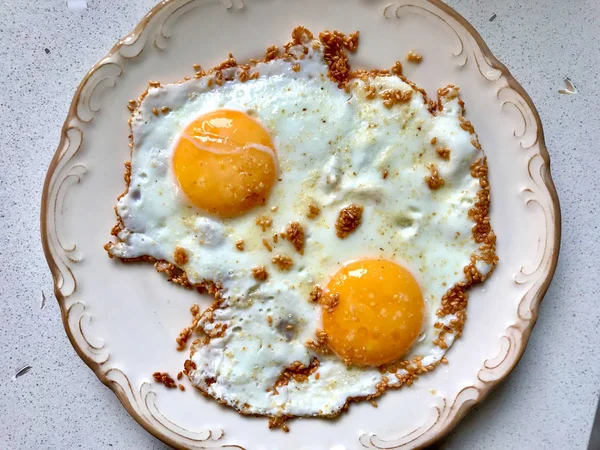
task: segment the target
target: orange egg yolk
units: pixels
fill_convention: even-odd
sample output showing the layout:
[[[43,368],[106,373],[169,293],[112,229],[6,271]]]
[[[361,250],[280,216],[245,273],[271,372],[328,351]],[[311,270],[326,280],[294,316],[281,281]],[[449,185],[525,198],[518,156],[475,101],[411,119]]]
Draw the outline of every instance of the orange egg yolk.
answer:
[[[199,208],[220,217],[233,217],[238,216],[258,205],[264,204],[277,178],[277,162],[273,143],[267,131],[254,119],[240,111],[221,109],[201,116],[188,125],[180,136],[173,155],[173,169],[179,184],[188,199]]]
[[[339,302],[330,313],[323,309],[323,327],[329,338],[328,342],[333,351],[345,360],[357,365],[368,366],[375,366],[393,361],[405,355],[420,334],[424,318],[424,300],[417,281],[406,269],[390,261],[373,259],[354,261],[341,268],[328,283],[326,295],[339,294]]]

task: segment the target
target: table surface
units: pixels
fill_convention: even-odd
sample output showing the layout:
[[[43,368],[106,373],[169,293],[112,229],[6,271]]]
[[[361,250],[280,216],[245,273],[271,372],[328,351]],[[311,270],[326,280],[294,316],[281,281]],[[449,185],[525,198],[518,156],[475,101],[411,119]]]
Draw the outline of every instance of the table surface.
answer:
[[[114,396],[76,355],[64,332],[39,237],[40,201],[45,172],[58,143],[61,127],[73,94],[83,75],[120,37],[130,31],[156,1],[148,0],[126,2],[119,0],[5,0],[0,4],[0,243],[0,440],[11,448],[166,449],[132,419]],[[559,264],[526,351],[514,372],[437,447],[444,449],[586,449],[600,390],[600,312],[597,287],[600,277],[599,182],[600,122],[596,102],[600,96],[600,85],[597,68],[600,58],[600,2],[549,0],[533,2],[509,1],[454,0],[449,2],[476,27],[497,57],[505,63],[532,98],[540,111],[562,209],[563,235]],[[568,76],[577,88],[577,95],[559,94]],[[14,374],[28,364],[32,369],[15,380]],[[68,5],[88,3],[84,10],[71,10]]]

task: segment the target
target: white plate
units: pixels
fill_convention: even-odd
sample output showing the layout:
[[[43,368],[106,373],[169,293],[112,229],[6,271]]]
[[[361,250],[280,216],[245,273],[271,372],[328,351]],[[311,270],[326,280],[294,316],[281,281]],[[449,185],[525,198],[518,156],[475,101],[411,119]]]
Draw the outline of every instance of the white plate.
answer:
[[[560,214],[539,118],[530,99],[502,64],[495,59],[474,29],[458,14],[439,1],[414,0],[395,2],[372,0],[174,0],[162,2],[88,73],[77,91],[63,129],[62,140],[48,172],[42,206],[42,240],[53,276],[66,330],[77,352],[141,425],[168,444],[182,448],[304,448],[309,449],[412,448],[429,444],[451,430],[470,408],[482,400],[515,366],[525,347],[541,301],[555,269],[560,241]],[[103,248],[115,219],[112,207],[123,188],[123,164],[129,157],[126,101],[141,94],[149,79],[167,82],[193,75],[192,63],[209,67],[223,60],[231,50],[239,61],[261,55],[269,45],[286,43],[296,25],[303,25],[315,32],[330,29],[361,32],[361,45],[355,60],[364,67],[390,67],[412,48],[425,56],[421,65],[405,65],[405,75],[433,95],[438,87],[451,83],[462,87],[461,95],[488,158],[492,196],[491,218],[498,240],[499,265],[491,278],[471,292],[465,333],[447,354],[450,363],[419,379],[414,386],[385,394],[376,409],[367,403],[357,404],[336,420],[303,419],[292,421],[290,433],[269,430],[264,418],[243,417],[188,388],[184,393],[152,383],[152,372],[161,371],[177,374],[186,355],[175,351],[174,340],[181,328],[190,322],[189,306],[198,300],[196,294],[165,282],[150,265],[137,264],[124,267],[108,259]]]

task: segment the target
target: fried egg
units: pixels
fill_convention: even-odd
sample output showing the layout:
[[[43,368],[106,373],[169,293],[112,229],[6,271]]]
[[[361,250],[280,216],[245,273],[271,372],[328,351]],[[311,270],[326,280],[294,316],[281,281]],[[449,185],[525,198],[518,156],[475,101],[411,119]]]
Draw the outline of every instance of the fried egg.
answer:
[[[436,105],[396,70],[358,73],[341,81],[335,74],[344,72],[336,62],[354,48],[353,41],[338,33],[325,33],[317,40],[306,30],[295,31],[296,39],[281,56],[246,67],[234,63],[182,83],[150,86],[131,117],[133,143],[128,189],[118,202],[117,242],[106,244],[109,255],[127,260],[146,257],[172,264],[183,272],[186,284],[216,286],[217,300],[202,316],[185,370],[192,384],[209,396],[244,413],[277,417],[337,415],[351,399],[370,399],[412,380],[440,363],[465,321],[466,289],[487,277],[495,263],[495,239],[488,220],[489,190],[482,150],[469,122],[463,116],[463,107],[455,87],[442,88]]]

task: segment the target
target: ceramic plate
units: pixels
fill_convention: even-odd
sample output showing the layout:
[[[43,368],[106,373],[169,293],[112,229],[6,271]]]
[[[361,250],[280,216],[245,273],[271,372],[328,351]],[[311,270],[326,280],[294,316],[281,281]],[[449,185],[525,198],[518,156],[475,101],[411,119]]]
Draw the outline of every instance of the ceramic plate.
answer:
[[[75,94],[56,154],[50,165],[43,196],[41,225],[44,248],[53,275],[66,331],[79,355],[108,387],[113,390],[129,413],[147,430],[166,443],[178,448],[403,449],[428,445],[448,432],[510,372],[521,356],[537,316],[538,307],[553,275],[558,255],[560,232],[560,214],[539,118],[528,96],[465,20],[440,1],[406,0],[396,2],[373,0],[165,0],[156,7],[87,74]],[[168,83],[193,74],[192,64],[214,67],[232,51],[239,61],[259,57],[269,45],[286,43],[294,26],[303,25],[316,32],[328,29],[361,33],[360,49],[354,60],[363,67],[390,67],[412,48],[425,57],[420,65],[405,64],[405,75],[435,96],[436,89],[450,83],[460,86],[467,110],[466,117],[473,122],[488,158],[492,196],[491,219],[498,238],[497,251],[500,261],[492,277],[471,292],[465,333],[448,353],[449,363],[420,378],[414,386],[385,394],[375,409],[369,403],[357,404],[336,420],[303,419],[292,421],[290,433],[268,430],[266,419],[244,417],[203,397],[189,386],[184,393],[152,382],[153,371],[179,372],[186,355],[175,351],[174,341],[180,329],[190,323],[189,307],[198,300],[197,294],[168,283],[147,264],[122,265],[108,258],[103,246],[115,221],[113,206],[123,187],[123,163],[129,158],[126,102],[143,92],[149,79]]]

